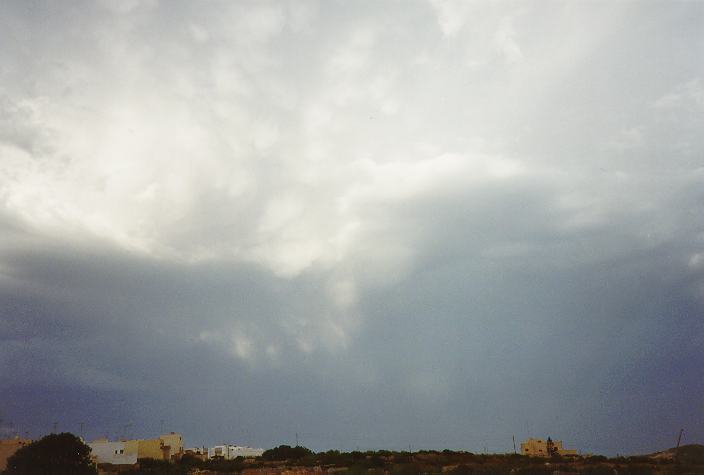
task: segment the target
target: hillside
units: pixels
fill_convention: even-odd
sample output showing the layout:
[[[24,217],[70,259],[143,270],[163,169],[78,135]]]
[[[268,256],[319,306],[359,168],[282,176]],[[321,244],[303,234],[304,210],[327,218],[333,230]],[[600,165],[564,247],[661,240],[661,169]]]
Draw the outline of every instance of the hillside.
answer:
[[[678,447],[680,449],[672,448],[663,451],[650,454],[647,457],[658,460],[673,460],[677,451],[679,461],[680,463],[689,464],[704,464],[704,445],[698,444],[689,444]]]

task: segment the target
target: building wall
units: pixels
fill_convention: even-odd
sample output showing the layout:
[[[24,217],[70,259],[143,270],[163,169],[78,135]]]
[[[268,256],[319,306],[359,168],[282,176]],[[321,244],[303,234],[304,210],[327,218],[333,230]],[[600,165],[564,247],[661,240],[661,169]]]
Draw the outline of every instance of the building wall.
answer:
[[[160,439],[148,439],[144,440],[138,440],[138,448],[137,450],[138,458],[150,458],[159,460],[163,460],[165,458],[162,449],[162,443]],[[166,458],[168,461],[168,454]]]
[[[133,454],[135,457],[139,458],[139,452],[138,448],[139,442],[138,440],[125,440],[127,441],[123,441],[123,442],[125,446],[125,453]]]
[[[547,456],[547,444],[545,440],[537,439],[529,439],[521,443],[521,454],[531,456]]]
[[[7,460],[20,448],[31,443],[31,440],[25,439],[20,439],[16,438],[14,439],[0,440],[0,471],[3,471],[7,466]]]
[[[227,459],[228,455],[227,445],[218,445],[220,446],[216,446],[208,448],[208,458],[211,459],[215,457],[222,457],[226,459]]]
[[[547,440],[531,438],[521,443],[521,455],[548,457]],[[558,440],[552,440],[553,444],[559,455],[577,455],[577,451],[572,449],[564,449],[562,441]]]
[[[160,460],[169,460],[170,450],[164,450],[162,440],[160,439],[133,440],[117,441],[111,442],[104,439],[100,439],[88,444],[92,450],[92,455],[97,456],[97,463],[126,464],[132,464],[136,463],[138,459],[149,458]]]
[[[170,432],[172,433],[161,435],[160,439],[164,445],[170,447],[170,452],[171,456],[183,454],[183,442],[181,434],[174,432]]]
[[[112,442],[105,440],[97,440],[88,444],[91,448],[91,454],[95,459],[97,463],[108,463],[118,465],[122,464],[129,465],[133,464],[137,462],[137,454],[128,452],[125,442],[119,441]]]
[[[228,448],[228,455],[230,459],[234,459],[239,456],[246,457],[257,457],[262,455],[265,449],[258,449],[249,447],[241,446],[237,446],[229,445]]]
[[[257,457],[262,455],[265,449],[260,449],[242,446],[230,445],[219,445],[209,448],[208,449],[208,458],[212,458],[218,456],[228,460],[236,459],[238,456],[245,457]]]

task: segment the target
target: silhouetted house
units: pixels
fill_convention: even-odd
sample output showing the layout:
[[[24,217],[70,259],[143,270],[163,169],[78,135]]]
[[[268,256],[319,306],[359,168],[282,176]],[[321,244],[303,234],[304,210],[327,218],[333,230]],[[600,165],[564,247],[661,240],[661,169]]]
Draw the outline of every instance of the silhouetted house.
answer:
[[[196,447],[194,448],[185,448],[183,454],[185,456],[190,456],[198,459],[204,461],[208,460],[208,450],[206,447],[200,448]]]

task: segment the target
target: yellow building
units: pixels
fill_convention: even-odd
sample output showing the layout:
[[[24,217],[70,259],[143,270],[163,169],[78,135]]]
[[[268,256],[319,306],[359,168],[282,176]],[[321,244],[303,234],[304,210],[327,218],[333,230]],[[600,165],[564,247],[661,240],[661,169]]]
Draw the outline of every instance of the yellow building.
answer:
[[[129,459],[134,461],[147,458],[159,460],[170,460],[181,455],[183,451],[182,436],[177,433],[169,433],[161,436],[155,439],[142,439],[122,440],[114,442],[110,442],[106,439],[95,440],[90,444],[91,448],[99,463],[119,463],[115,460]]]
[[[161,441],[163,446],[169,448],[171,458],[177,457],[176,458],[180,457],[183,453],[183,442],[181,434],[175,432],[171,432],[168,434],[164,434],[159,437]]]
[[[547,439],[548,440],[528,438],[529,439],[521,443],[521,454],[526,456],[549,457],[553,455],[568,456],[577,456],[577,451],[573,449],[564,449],[562,442],[563,441]]]
[[[0,440],[0,472],[6,469],[7,465],[7,460],[18,450],[22,447],[31,443],[31,440],[26,439],[12,438],[14,439]]]
[[[164,457],[160,439],[140,439],[136,440],[127,440],[123,441],[125,454],[136,455],[137,459],[150,458],[160,460],[168,459],[168,457]]]

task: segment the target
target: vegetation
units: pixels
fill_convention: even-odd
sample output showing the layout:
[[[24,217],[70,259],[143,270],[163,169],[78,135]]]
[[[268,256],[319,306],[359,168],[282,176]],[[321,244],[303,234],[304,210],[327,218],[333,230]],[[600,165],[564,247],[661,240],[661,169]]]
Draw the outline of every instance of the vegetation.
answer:
[[[299,460],[312,455],[313,453],[310,449],[301,446],[291,447],[287,445],[281,445],[275,448],[267,450],[262,454],[262,459],[267,460],[276,461]]]
[[[69,433],[61,433],[59,434],[52,434],[21,448],[8,459],[5,475],[80,475],[97,474],[96,469],[90,458],[90,447],[82,442],[78,437]]]
[[[127,473],[145,475],[185,475],[190,471],[190,467],[184,471],[184,466],[170,463],[169,461],[152,459],[138,459],[139,469]]]
[[[304,447],[281,446],[266,451],[260,458],[227,460],[220,458],[204,461],[188,454],[175,463],[150,459],[140,459],[137,467],[121,473],[139,475],[247,474],[258,473],[249,471],[260,469],[262,475],[274,475],[294,470],[312,475],[550,475],[558,474],[573,475],[704,475],[704,446],[681,446],[676,460],[671,457],[643,456],[608,458],[603,456],[535,458],[512,454],[474,454],[470,452],[445,450],[441,451],[424,450],[415,452],[381,450],[342,452],[335,450],[316,453]],[[59,434],[47,437],[21,449],[10,459],[6,475],[65,474],[80,475],[97,473],[90,463],[89,448],[72,434]],[[664,454],[675,453],[672,449]]]
[[[692,444],[690,445],[684,445],[676,449],[670,449],[676,454],[676,458],[679,463],[691,465],[704,465],[704,446],[696,444]]]

